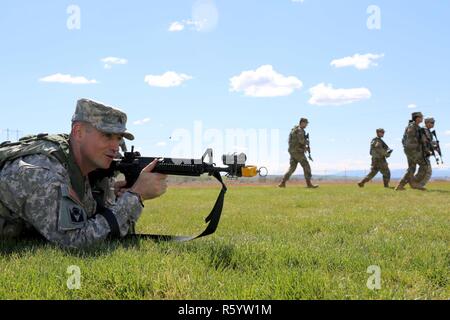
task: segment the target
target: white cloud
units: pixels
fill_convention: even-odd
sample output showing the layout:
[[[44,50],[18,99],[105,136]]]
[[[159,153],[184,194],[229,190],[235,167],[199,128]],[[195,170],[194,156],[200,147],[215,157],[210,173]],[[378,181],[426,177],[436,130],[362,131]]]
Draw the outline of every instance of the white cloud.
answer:
[[[187,20],[182,20],[181,22],[177,21],[171,23],[169,27],[168,31],[173,32],[179,32],[184,30],[186,26],[192,26],[191,30],[199,31],[203,31],[206,27],[208,23],[207,22],[209,21],[205,20],[193,20],[189,19]]]
[[[448,131],[445,131],[445,135],[450,136],[450,130],[446,130]]]
[[[120,58],[116,57],[107,57],[100,60],[104,63],[104,68],[107,69],[111,69],[112,67],[112,65],[123,65],[128,63],[127,59]]]
[[[98,82],[94,79],[90,80],[82,76],[72,76],[68,74],[64,74],[58,73],[56,74],[50,75],[39,79],[39,81],[43,82],[52,83],[75,84],[97,84]]]
[[[417,105],[416,104],[410,104],[407,106],[409,109],[413,109],[417,108]]]
[[[176,22],[172,22],[168,30],[168,31],[173,32],[177,32],[182,31],[185,27],[183,23],[182,22],[174,21]]]
[[[309,103],[313,105],[317,105],[321,106],[326,105],[334,105],[336,106],[348,104],[367,99],[371,98],[371,92],[366,88],[337,89],[334,89],[331,84],[327,84],[321,83],[309,89],[311,96]]]
[[[171,71],[169,71],[161,75],[146,75],[144,79],[144,81],[150,85],[150,86],[161,87],[173,87],[181,85],[183,82],[192,79],[192,77],[188,75],[180,73],[181,74]]]
[[[150,118],[143,118],[145,119],[138,120],[133,122],[134,125],[142,125],[147,123],[150,122]]]
[[[163,141],[156,143],[156,146],[159,147],[163,147],[167,145],[168,144],[164,141]]]
[[[371,53],[363,55],[357,54],[351,56],[333,60],[330,64],[336,68],[349,67],[354,67],[359,70],[364,70],[377,65],[376,60],[380,59],[380,58],[384,57],[384,54],[374,54]]]
[[[286,96],[292,94],[295,89],[300,89],[304,84],[297,78],[293,76],[285,76],[276,72],[271,65],[264,65],[255,70],[243,71],[240,75],[232,77],[230,80],[230,91],[239,92],[244,92],[246,96],[259,97],[269,97]]]

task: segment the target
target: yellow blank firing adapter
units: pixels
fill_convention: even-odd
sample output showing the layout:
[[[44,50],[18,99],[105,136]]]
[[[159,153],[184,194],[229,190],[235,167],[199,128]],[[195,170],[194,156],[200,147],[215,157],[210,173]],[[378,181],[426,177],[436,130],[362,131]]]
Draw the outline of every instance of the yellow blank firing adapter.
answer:
[[[267,176],[268,172],[267,168],[263,167],[262,167],[258,170],[256,166],[252,166],[250,165],[242,168],[241,171],[243,177],[253,177],[257,175],[258,174],[262,177],[263,177]],[[260,171],[263,170],[266,172],[264,174]]]
[[[247,167],[243,167],[241,171],[243,177],[253,177],[257,175],[257,167],[255,166],[245,166]]]

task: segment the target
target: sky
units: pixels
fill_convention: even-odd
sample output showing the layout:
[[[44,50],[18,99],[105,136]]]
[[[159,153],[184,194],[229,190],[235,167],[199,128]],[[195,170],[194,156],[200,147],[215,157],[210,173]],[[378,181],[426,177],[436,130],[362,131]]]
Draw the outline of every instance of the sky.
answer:
[[[128,128],[137,138],[130,143],[145,156],[171,156],[199,158],[206,148],[212,147],[218,164],[222,153],[246,152],[249,164],[268,167],[270,174],[282,174],[290,164],[287,146],[289,132],[302,116],[308,118],[313,159],[313,173],[322,174],[345,170],[370,169],[369,144],[379,126],[386,130],[385,141],[395,151],[389,161],[392,169],[406,168],[406,158],[402,150],[401,138],[412,112],[420,111],[436,119],[436,128],[445,155],[450,153],[450,2],[446,0],[423,1],[351,0],[269,0],[263,1],[247,0],[85,1],[17,1],[3,0],[0,5],[1,73],[0,140],[39,132],[58,133],[69,132],[71,119],[78,98],[90,98],[121,109],[128,114]]]

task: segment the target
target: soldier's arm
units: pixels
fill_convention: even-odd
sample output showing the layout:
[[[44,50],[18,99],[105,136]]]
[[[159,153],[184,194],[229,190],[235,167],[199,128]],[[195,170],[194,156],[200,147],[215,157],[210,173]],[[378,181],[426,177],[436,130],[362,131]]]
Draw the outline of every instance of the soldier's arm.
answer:
[[[56,161],[44,156],[40,156],[39,165],[29,163],[22,160],[17,160],[6,165],[2,170],[0,176],[0,192],[2,196],[2,201],[9,209],[31,225],[48,240],[65,247],[73,247],[77,248],[84,247],[103,241],[110,234],[111,230],[107,220],[101,215],[95,215],[89,218],[85,208],[75,200],[70,199],[67,184],[61,170],[62,166]],[[127,234],[131,223],[139,218],[142,210],[142,206],[137,196],[127,193],[118,199],[115,205],[111,208],[117,220],[121,236]]]

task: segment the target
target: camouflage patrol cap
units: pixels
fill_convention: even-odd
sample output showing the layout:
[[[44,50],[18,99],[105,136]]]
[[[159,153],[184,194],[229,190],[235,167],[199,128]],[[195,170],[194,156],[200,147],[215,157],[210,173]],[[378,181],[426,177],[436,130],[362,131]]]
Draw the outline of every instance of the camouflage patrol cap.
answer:
[[[426,123],[435,123],[435,119],[432,117],[428,117],[430,118],[427,118],[423,121]]]
[[[100,131],[107,133],[120,134],[125,138],[129,140],[134,140],[134,137],[131,133],[127,132],[126,126],[127,118],[126,114],[118,109],[108,106],[98,102],[87,99],[79,99],[77,103],[75,112],[72,118],[72,122],[78,121],[90,123],[93,126]]]
[[[306,118],[301,118],[299,122],[302,123],[302,122],[309,123],[308,119]]]
[[[383,128],[379,128],[375,131],[378,133],[379,132],[383,132],[384,134],[385,130]]]
[[[414,119],[416,117],[422,117],[423,119],[423,114],[420,112],[415,112],[413,113],[412,114],[412,118]]]

